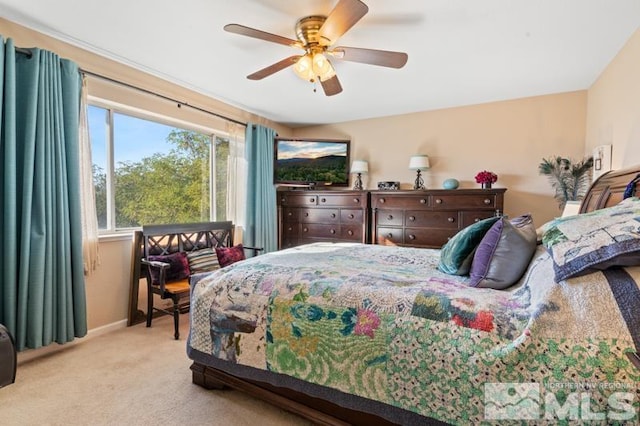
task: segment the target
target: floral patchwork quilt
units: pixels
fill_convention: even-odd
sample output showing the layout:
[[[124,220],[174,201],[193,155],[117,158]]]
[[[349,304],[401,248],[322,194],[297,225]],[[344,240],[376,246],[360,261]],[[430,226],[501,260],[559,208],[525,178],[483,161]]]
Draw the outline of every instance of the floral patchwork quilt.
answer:
[[[589,274],[555,283],[552,259],[540,246],[519,284],[506,290],[472,288],[466,284],[468,277],[447,275],[437,270],[439,250],[354,244],[317,243],[258,256],[217,271],[192,284],[191,327],[188,348],[228,362],[287,375],[308,382],[380,402],[452,424],[517,423],[533,420],[536,424],[566,422],[638,424],[640,371],[626,354],[640,351],[640,326],[634,313],[640,313],[640,267],[629,267]]]

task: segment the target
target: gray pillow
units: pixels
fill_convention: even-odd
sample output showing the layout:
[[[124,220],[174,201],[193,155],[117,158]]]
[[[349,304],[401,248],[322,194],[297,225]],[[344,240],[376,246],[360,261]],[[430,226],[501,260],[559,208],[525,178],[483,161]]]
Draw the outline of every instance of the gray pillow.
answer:
[[[469,286],[498,289],[504,289],[516,283],[524,274],[535,251],[537,235],[530,215],[522,215],[510,221],[504,217],[495,223],[485,235],[477,248],[471,265]]]

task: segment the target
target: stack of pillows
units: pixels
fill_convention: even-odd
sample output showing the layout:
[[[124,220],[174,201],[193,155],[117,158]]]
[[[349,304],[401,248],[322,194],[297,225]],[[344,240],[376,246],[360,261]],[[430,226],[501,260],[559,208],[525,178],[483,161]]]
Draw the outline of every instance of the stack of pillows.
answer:
[[[150,261],[157,261],[169,264],[169,268],[165,271],[165,282],[168,283],[187,279],[191,276],[199,273],[210,272],[245,259],[244,249],[241,243],[232,247],[225,247],[205,248],[189,252],[178,252],[167,255],[151,255],[146,258]],[[153,285],[159,284],[159,270],[156,268],[149,268]]]
[[[542,226],[539,230],[541,242],[552,259],[556,282],[615,267],[640,266],[640,197],[629,197],[615,206],[587,213],[555,219]],[[504,289],[516,283],[525,272],[536,249],[537,233],[529,214],[510,220],[505,217],[493,217],[478,222],[462,230],[443,246],[438,268],[445,273],[457,275],[470,275],[469,286]]]
[[[516,283],[525,272],[536,249],[537,236],[531,215],[527,214],[510,220],[506,217],[493,217],[482,220],[461,230],[442,247],[438,268],[443,272],[454,275],[469,275],[470,279],[468,284],[473,287],[500,289],[504,289]]]

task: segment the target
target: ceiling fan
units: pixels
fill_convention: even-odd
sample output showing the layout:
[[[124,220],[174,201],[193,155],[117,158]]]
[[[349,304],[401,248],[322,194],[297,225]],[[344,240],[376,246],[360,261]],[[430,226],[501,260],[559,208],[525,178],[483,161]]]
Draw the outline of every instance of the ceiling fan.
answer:
[[[260,80],[286,68],[292,66],[298,76],[308,81],[314,82],[319,81],[326,95],[331,96],[342,92],[342,86],[328,57],[342,60],[395,68],[401,68],[406,64],[408,57],[407,53],[381,50],[340,46],[333,47],[337,40],[358,22],[368,12],[368,8],[361,0],[339,0],[328,16],[318,15],[307,16],[298,20],[295,26],[296,40],[266,32],[238,24],[228,24],[223,28],[229,32],[289,46],[304,50],[303,54],[291,56],[253,73],[246,77],[252,80]]]

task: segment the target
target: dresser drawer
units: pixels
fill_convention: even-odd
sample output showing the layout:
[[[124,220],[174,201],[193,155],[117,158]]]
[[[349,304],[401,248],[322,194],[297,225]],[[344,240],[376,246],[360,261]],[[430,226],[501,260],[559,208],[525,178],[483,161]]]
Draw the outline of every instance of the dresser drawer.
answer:
[[[338,225],[316,224],[310,223],[301,225],[301,238],[317,237],[328,238],[337,238],[340,234],[340,226]]]
[[[403,240],[403,228],[382,227],[378,227],[376,232],[377,238],[376,244],[387,245],[398,245],[402,244]]]
[[[362,241],[363,234],[362,226],[354,225],[348,226],[350,225],[341,225],[340,230],[340,238],[344,240]]]
[[[282,226],[281,230],[283,239],[284,238],[293,237],[297,238],[300,233],[300,231],[301,225],[297,223],[287,223]]]
[[[357,193],[352,195],[340,194],[341,195],[324,194],[318,196],[318,205],[323,206],[359,207],[366,206],[366,194]]]
[[[300,210],[299,217],[300,223],[328,223],[326,224],[339,223],[340,221],[340,213],[339,209],[322,209],[318,208],[314,209],[309,208],[309,209],[304,208]]]
[[[407,209],[416,208],[423,208],[430,205],[430,197],[427,193],[421,196],[395,196],[390,194],[388,195],[378,195],[372,197],[372,208],[403,208]]]
[[[283,208],[282,211],[282,220],[285,222],[298,222],[299,220],[299,209],[297,208]]]
[[[402,226],[403,222],[403,210],[379,210],[376,212],[377,216],[377,224],[384,226]]]
[[[282,249],[294,247],[299,245],[300,243],[298,239],[299,238],[284,238],[283,236],[281,243],[281,247]]]
[[[412,228],[405,228],[404,235],[404,244],[413,246],[417,246],[440,247],[446,243],[450,237],[452,237],[458,230],[436,229]]]
[[[358,224],[362,225],[364,218],[364,214],[362,210],[356,209],[341,209],[340,211],[341,223],[344,224],[358,223]]]
[[[405,226],[410,227],[421,227],[453,229],[458,229],[459,225],[458,215],[458,211],[430,211],[410,210],[405,212]]]
[[[314,206],[318,204],[318,196],[311,194],[280,194],[279,197],[279,204],[282,206]]]
[[[495,211],[462,211],[462,228],[466,227],[475,223],[481,220],[495,216]]]
[[[495,208],[497,204],[497,196],[493,193],[487,193],[489,194],[457,195],[432,195],[432,205],[434,209],[457,209],[464,208],[462,209],[477,208]]]

